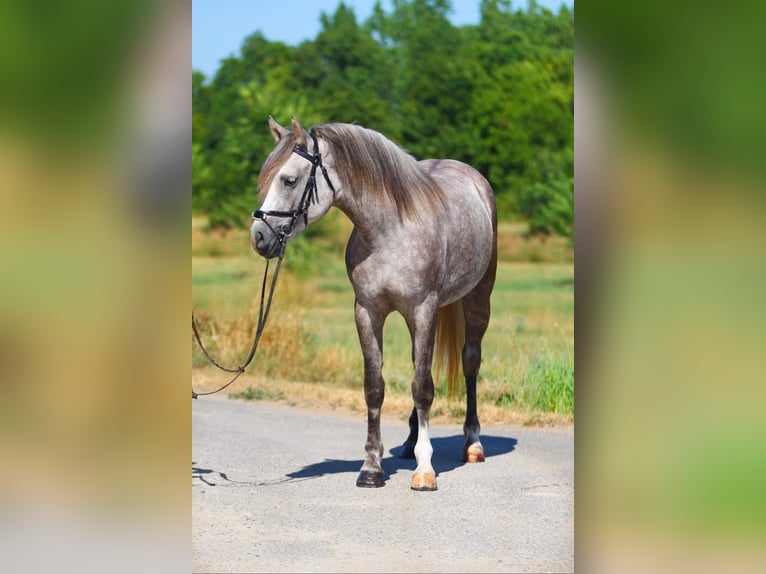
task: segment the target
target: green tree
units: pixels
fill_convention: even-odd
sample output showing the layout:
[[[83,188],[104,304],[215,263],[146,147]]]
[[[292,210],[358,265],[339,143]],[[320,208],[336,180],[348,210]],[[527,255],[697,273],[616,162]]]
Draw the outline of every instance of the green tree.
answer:
[[[316,122],[320,116],[309,108],[304,91],[291,87],[295,65],[295,49],[278,42],[269,42],[259,31],[244,39],[238,56],[225,59],[209,85],[204,85],[204,77],[198,72],[193,74],[193,116],[194,134],[192,191],[194,208],[208,213],[211,226],[243,226],[257,206],[257,177],[264,160],[273,148],[274,142],[267,126],[267,119],[270,114],[284,122],[292,115],[300,116],[307,123]]]
[[[468,111],[467,107],[473,87],[473,75],[470,51],[465,44],[467,35],[450,23],[448,16],[452,5],[446,0],[394,0],[392,13],[387,16],[377,4],[370,22],[370,29],[387,49],[396,68],[393,84],[393,94],[396,99],[394,107],[401,132],[401,143],[419,158],[442,157],[464,158],[471,153],[466,148],[466,142],[471,143],[465,132]]]
[[[501,218],[534,213],[533,197],[544,198],[545,194],[537,193],[530,197],[529,191],[536,184],[541,185],[573,177],[573,169],[568,173],[553,176],[543,172],[539,159],[548,155],[564,154],[573,148],[573,24],[571,12],[564,10],[555,15],[531,2],[527,11],[511,12],[510,2],[503,0],[483,0],[481,8],[482,19],[477,32],[477,52],[480,56],[482,69],[472,101],[472,122],[478,129],[478,147],[474,160],[476,167],[486,174],[495,187]]]
[[[573,237],[574,197],[574,179],[572,175],[574,159],[572,150],[568,149],[559,153],[544,151],[535,160],[532,169],[538,174],[537,178],[530,178],[530,183],[521,188],[520,199],[521,212],[529,222],[531,234],[541,234],[545,235],[556,234],[567,238],[571,241]]]
[[[369,30],[359,25],[353,10],[341,2],[332,16],[322,13],[321,18],[322,28],[314,44],[320,60],[321,75],[316,87],[318,108],[327,121],[355,122],[382,131],[390,132],[393,99],[391,89],[393,69],[389,64],[384,48],[374,40]]]
[[[469,162],[487,176],[495,189],[501,218],[527,217],[532,232],[571,235],[573,163],[573,12],[563,7],[555,14],[531,1],[525,9],[512,10],[510,0],[481,0],[479,25],[456,27],[449,22],[450,0],[394,0],[388,13],[378,1],[369,20],[360,24],[352,8],[340,1],[333,14],[321,14],[321,29],[317,37],[294,47],[270,41],[258,31],[244,39],[238,55],[225,59],[210,82],[199,72],[192,73],[193,123],[193,208],[209,213],[214,225],[242,225],[257,201],[256,188],[258,171],[274,143],[265,123],[269,114],[284,124],[294,114],[306,125],[334,121],[355,122],[381,131],[420,158],[449,157]]]

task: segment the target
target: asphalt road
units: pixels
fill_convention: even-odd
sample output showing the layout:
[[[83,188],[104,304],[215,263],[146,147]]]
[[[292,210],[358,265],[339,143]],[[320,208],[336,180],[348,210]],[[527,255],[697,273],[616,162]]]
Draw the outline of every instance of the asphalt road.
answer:
[[[574,566],[574,435],[572,427],[548,429],[500,426],[482,428],[486,459],[485,463],[465,464],[460,461],[462,433],[460,425],[432,426],[433,465],[437,473],[437,492],[413,492],[409,486],[415,462],[394,456],[407,434],[407,423],[383,418],[382,437],[387,450],[383,463],[387,484],[381,489],[362,489],[354,486],[364,453],[367,419],[329,412],[315,412],[276,404],[205,397],[193,402],[192,487],[192,551],[194,572],[573,572]]]

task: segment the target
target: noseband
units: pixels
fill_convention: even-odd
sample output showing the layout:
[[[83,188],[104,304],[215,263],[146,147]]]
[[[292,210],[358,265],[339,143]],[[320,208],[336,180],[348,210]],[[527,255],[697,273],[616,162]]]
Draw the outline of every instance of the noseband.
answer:
[[[308,226],[308,211],[310,204],[318,202],[318,190],[316,180],[316,171],[319,166],[330,189],[335,193],[335,189],[322,162],[321,153],[320,155],[316,136],[312,128],[310,133],[313,143],[313,154],[309,153],[304,147],[297,145],[293,148],[293,152],[309,161],[312,165],[309,177],[299,203],[296,209],[287,211],[269,210],[257,210],[252,213],[253,219],[261,219],[275,235],[283,248],[288,238],[292,235],[294,223],[298,218],[303,217],[305,225]],[[291,219],[288,224],[280,226],[278,231],[266,220],[266,216]]]

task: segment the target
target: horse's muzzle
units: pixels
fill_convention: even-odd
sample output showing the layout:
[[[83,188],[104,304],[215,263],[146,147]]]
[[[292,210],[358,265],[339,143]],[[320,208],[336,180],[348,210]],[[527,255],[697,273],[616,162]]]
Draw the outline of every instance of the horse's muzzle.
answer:
[[[258,254],[266,258],[273,258],[279,255],[282,245],[274,231],[264,221],[253,221],[250,232],[251,245]]]

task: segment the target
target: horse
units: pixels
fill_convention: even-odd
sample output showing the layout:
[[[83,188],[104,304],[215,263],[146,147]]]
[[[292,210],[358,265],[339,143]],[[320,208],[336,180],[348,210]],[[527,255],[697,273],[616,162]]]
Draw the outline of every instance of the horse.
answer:
[[[476,387],[481,358],[481,344],[490,319],[490,297],[495,280],[497,261],[497,218],[493,187],[474,167],[452,159],[417,160],[379,132],[353,124],[328,123],[305,130],[294,116],[289,130],[270,117],[268,123],[276,145],[263,164],[258,183],[262,204],[254,214],[249,236],[254,250],[266,259],[284,255],[285,245],[308,225],[325,215],[332,206],[342,211],[354,225],[345,253],[346,270],[355,294],[355,321],[364,361],[364,389],[368,418],[366,455],[355,485],[362,487],[381,487],[386,485],[381,460],[384,452],[379,425],[384,395],[382,332],[387,315],[395,311],[404,317],[411,337],[414,374],[411,385],[414,406],[409,421],[409,435],[402,446],[400,457],[417,459],[410,487],[417,491],[436,491],[436,475],[431,462],[433,450],[429,436],[429,416],[434,397],[433,356],[445,359],[450,394],[455,393],[461,358],[466,392],[465,442],[462,451],[463,462],[483,462],[485,457],[479,435],[481,430],[477,412]]]

